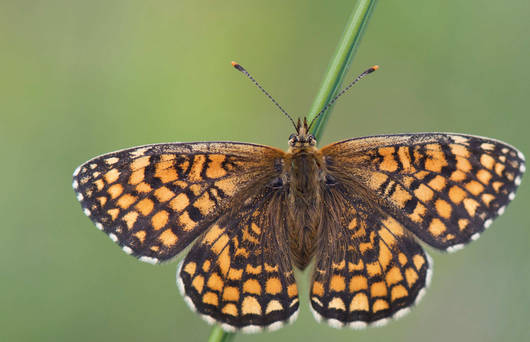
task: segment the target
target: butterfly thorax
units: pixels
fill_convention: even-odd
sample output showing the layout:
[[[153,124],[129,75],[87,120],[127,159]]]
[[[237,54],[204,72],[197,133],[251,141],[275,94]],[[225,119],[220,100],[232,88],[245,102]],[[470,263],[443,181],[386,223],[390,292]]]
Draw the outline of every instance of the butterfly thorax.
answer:
[[[299,120],[297,127],[297,133],[290,136],[287,156],[287,172],[289,177],[288,216],[289,241],[294,262],[298,268],[303,269],[308,265],[315,251],[322,206],[321,199],[321,178],[322,158],[316,147],[316,139],[309,133],[305,119],[302,126]]]

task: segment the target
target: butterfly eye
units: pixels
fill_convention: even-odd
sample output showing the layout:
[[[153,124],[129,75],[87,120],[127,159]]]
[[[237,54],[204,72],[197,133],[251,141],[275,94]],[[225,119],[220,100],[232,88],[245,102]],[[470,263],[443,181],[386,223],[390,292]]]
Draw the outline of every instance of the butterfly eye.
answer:
[[[280,177],[277,177],[271,182],[270,186],[273,188],[277,189],[283,187],[284,184],[282,179]]]
[[[294,133],[290,135],[289,138],[290,141],[293,140],[297,139],[296,138],[296,133],[295,135]]]

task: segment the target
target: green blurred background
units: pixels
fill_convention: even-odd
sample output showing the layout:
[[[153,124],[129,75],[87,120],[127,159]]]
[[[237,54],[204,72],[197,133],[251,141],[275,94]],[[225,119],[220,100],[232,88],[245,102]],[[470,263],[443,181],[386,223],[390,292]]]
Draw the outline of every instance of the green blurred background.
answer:
[[[79,164],[99,154],[135,145],[173,141],[232,140],[267,144],[285,148],[292,126],[230,63],[234,59],[248,68],[293,116],[304,115],[310,106],[355,1],[139,1],[0,1],[0,148],[4,159],[1,174],[0,210],[3,224],[0,245],[0,341],[205,341],[211,328],[187,308],[175,285],[176,262],[158,266],[141,263],[121,251],[84,216],[71,188],[71,173]],[[322,143],[358,136],[386,133],[429,131],[463,132],[505,140],[530,156],[528,97],[530,90],[529,0],[497,1],[379,1],[351,69],[350,79],[373,63],[382,67],[340,100],[327,127]],[[322,341],[513,341],[529,339],[530,227],[528,212],[530,186],[526,178],[513,204],[482,238],[454,256],[430,250],[435,262],[434,280],[424,300],[406,317],[383,328],[372,328],[362,331],[336,330],[313,320],[307,306],[307,274],[299,274],[303,303],[298,322],[277,332],[254,335],[238,335],[236,341]]]

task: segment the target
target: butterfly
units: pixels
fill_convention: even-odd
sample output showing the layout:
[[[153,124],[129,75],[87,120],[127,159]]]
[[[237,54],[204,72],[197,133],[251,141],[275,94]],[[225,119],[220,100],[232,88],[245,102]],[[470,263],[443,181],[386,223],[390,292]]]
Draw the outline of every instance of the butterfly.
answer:
[[[177,284],[187,304],[210,323],[218,322],[227,331],[253,332],[276,329],[296,319],[299,308],[298,290],[293,269],[305,269],[314,261],[309,297],[311,308],[316,319],[337,327],[363,328],[368,325],[381,325],[408,312],[422,297],[431,278],[432,261],[418,242],[423,242],[437,249],[451,252],[478,238],[513,198],[525,169],[523,154],[508,144],[484,137],[446,133],[422,133],[370,136],[337,142],[319,149],[306,118],[295,123],[296,132],[289,137],[287,152],[268,146],[235,142],[202,142],[153,144],[126,149],[96,157],[77,168],[73,176],[73,186],[85,214],[126,253],[152,264],[168,261],[193,243],[190,250],[178,267]]]

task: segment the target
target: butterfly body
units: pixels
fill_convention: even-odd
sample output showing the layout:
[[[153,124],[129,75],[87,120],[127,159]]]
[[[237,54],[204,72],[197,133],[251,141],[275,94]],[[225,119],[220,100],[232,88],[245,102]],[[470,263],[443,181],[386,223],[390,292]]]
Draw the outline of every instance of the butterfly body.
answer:
[[[448,133],[425,133],[373,136],[342,141],[317,149],[314,137],[309,134],[306,122],[299,122],[286,152],[268,146],[231,142],[170,143],[141,146],[99,156],[81,165],[74,173],[73,186],[85,214],[128,254],[150,263],[157,263],[171,259],[195,240],[192,248],[179,266],[177,282],[186,302],[209,322],[218,322],[227,330],[258,331],[265,328],[272,330],[296,319],[299,305],[298,292],[293,267],[303,269],[315,261],[309,296],[314,316],[336,327],[362,328],[367,325],[381,325],[393,317],[400,317],[421,298],[432,274],[430,259],[417,240],[422,241],[437,249],[453,251],[478,238],[513,198],[525,170],[524,155],[508,144],[488,138]]]
[[[288,181],[284,188],[287,192],[288,214],[286,227],[288,231],[290,250],[294,264],[301,269],[305,269],[311,260],[314,254],[319,234],[322,210],[322,198],[321,193],[323,185],[323,159],[316,146],[316,139],[307,133],[307,122],[302,126],[299,120],[296,135],[292,135],[289,141],[289,149],[285,156],[283,165],[285,165],[283,178]]]

